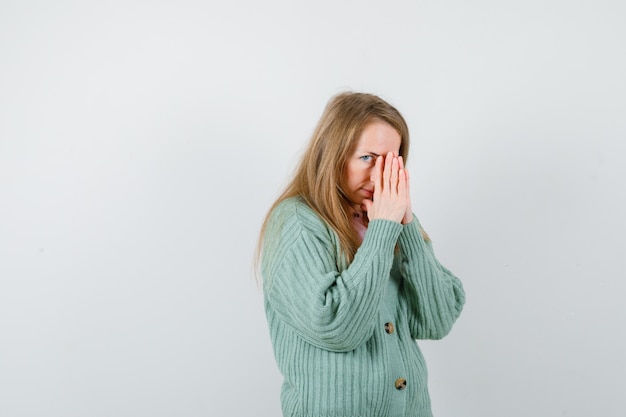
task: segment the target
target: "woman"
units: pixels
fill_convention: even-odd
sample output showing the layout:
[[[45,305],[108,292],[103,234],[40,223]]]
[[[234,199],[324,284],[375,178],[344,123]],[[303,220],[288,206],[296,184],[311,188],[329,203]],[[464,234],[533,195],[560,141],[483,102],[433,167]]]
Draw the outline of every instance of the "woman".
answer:
[[[261,231],[260,254],[266,313],[276,360],[284,379],[281,396],[283,415],[291,417],[360,417],[431,416],[426,366],[415,339],[439,339],[446,335],[461,312],[465,298],[461,282],[436,260],[428,237],[411,211],[408,173],[404,166],[409,148],[408,126],[395,108],[376,96],[359,93],[343,93],[330,99],[292,181],[270,210]]]

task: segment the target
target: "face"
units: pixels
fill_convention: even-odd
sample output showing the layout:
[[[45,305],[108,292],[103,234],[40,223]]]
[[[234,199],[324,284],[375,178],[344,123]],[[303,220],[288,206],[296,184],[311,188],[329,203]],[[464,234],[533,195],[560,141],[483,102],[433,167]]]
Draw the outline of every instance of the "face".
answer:
[[[401,138],[399,133],[390,125],[382,121],[375,121],[366,125],[356,145],[354,152],[349,156],[344,168],[343,188],[351,204],[356,207],[360,207],[364,199],[372,199],[374,186],[372,179],[374,172],[375,161],[378,156],[384,156],[391,152],[398,156],[401,143]]]

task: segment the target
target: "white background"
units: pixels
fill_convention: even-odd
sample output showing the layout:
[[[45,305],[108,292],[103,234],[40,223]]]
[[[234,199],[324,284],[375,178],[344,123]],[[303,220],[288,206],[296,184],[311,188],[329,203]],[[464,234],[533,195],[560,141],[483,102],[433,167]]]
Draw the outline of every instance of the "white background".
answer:
[[[260,293],[251,274],[251,258],[264,213],[285,184],[329,97],[347,89],[376,93],[394,104],[407,118],[413,139],[410,160],[414,209],[432,237],[439,259],[464,281],[468,303],[450,336],[440,342],[421,342],[429,367],[433,408],[437,417],[623,416],[626,337],[624,299],[626,100],[626,7],[622,1],[274,1],[0,1],[0,416],[278,416],[281,378],[274,363]]]

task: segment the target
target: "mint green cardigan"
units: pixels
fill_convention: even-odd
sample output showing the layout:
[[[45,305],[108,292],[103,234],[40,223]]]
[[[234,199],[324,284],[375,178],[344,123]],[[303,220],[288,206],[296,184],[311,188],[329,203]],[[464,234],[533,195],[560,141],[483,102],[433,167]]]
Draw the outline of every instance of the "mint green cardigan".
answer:
[[[289,417],[417,417],[432,416],[427,384],[427,372],[425,362],[415,339],[439,339],[446,335],[461,312],[465,298],[462,283],[436,260],[430,243],[424,242],[417,219],[408,225],[386,220],[374,220],[370,222],[363,241],[351,263],[345,265],[336,233],[298,197],[283,202],[272,212],[266,233],[261,266],[266,314],[276,360],[284,379],[281,395],[283,415]]]

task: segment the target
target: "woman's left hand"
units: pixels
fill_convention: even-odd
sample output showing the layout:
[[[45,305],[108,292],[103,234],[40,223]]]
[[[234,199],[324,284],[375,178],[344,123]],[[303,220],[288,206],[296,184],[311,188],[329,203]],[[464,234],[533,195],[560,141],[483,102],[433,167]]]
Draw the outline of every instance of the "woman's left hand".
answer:
[[[405,193],[407,199],[406,204],[406,211],[403,218],[401,222],[403,225],[411,223],[413,219],[412,207],[411,206],[410,189],[409,174],[407,169],[405,168],[402,156],[398,156],[399,163],[399,167],[401,172],[403,171],[405,175],[406,192]]]

